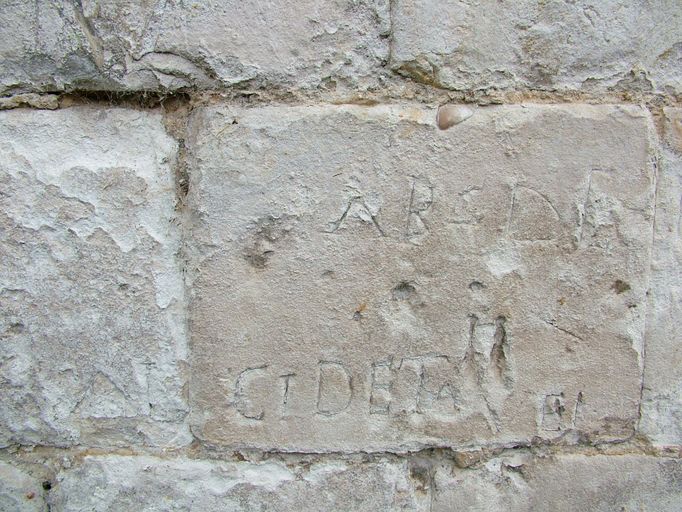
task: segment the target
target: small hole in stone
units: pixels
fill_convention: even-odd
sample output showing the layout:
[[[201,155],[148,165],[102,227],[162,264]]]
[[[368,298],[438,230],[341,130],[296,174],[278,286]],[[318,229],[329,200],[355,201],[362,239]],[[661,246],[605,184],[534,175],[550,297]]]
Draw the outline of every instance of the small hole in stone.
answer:
[[[416,294],[416,290],[414,286],[408,282],[404,281],[394,287],[392,291],[392,296],[393,300],[407,300]]]
[[[613,283],[612,288],[617,294],[621,294],[631,289],[630,285],[626,282],[621,280],[617,280]]]
[[[24,324],[20,322],[15,322],[10,325],[9,332],[12,334],[19,334],[23,332],[25,328]]]

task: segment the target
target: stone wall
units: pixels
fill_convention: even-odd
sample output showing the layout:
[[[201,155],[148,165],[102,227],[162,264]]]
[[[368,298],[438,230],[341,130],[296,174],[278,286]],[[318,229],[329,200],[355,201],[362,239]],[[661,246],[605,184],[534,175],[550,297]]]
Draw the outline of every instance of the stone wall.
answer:
[[[0,511],[418,510],[439,511],[677,511],[682,509],[682,235],[682,4],[677,0],[481,0],[119,0],[3,0],[0,22]]]

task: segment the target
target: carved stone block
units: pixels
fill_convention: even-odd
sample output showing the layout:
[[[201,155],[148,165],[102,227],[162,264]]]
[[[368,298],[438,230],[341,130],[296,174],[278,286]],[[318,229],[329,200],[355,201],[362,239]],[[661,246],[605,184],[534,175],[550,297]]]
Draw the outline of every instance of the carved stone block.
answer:
[[[372,107],[353,106],[230,108],[217,106],[198,110],[192,119],[190,149],[192,172],[189,200],[193,223],[189,238],[192,342],[191,420],[197,437],[212,444],[304,451],[409,449],[424,446],[461,446],[581,435],[605,441],[631,437],[639,414],[641,360],[653,214],[654,174],[650,160],[648,114],[638,107],[525,105],[482,108],[459,124],[440,131],[434,110],[391,105]]]

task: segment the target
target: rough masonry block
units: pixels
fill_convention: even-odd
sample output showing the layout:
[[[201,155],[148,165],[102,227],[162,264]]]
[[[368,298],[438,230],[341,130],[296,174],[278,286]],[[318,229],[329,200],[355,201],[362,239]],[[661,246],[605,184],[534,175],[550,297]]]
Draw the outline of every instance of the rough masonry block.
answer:
[[[391,68],[418,81],[458,90],[492,89],[522,89],[603,91],[608,89],[679,94],[682,90],[682,11],[677,0],[666,0],[653,3],[645,0],[556,1],[518,0],[511,2],[482,1],[476,2],[413,0],[394,0],[392,4],[392,29]]]
[[[456,470],[447,464],[437,465],[433,470],[433,500],[428,511],[439,512],[462,510],[474,512],[499,511],[548,511],[565,512],[582,511],[601,512],[642,510],[662,512],[674,512],[682,509],[682,464],[679,459],[626,455],[603,456],[567,455],[539,457],[534,458],[524,454],[491,459],[475,470]]]
[[[50,496],[50,510],[54,512],[128,510],[147,512],[173,510],[234,511],[288,510],[311,511],[337,510],[342,511],[386,510],[439,511],[465,510],[469,512],[576,511],[655,510],[659,512],[677,512],[682,505],[682,465],[679,460],[632,455],[616,456],[559,455],[543,457],[523,453],[490,459],[471,468],[460,469],[446,459],[405,458],[401,460],[382,458],[364,462],[349,460],[284,462],[273,460],[258,463],[127,456],[87,456],[76,465],[59,473]]]
[[[47,512],[47,506],[45,500],[45,492],[40,481],[19,468],[0,460],[0,510],[10,512]]]
[[[226,462],[180,458],[166,460],[154,457],[99,456],[86,458],[80,466],[61,472],[52,499],[52,512],[128,510],[147,512],[172,510],[224,511],[289,510],[415,510],[415,501],[403,462],[354,463],[349,461],[309,462],[293,465],[273,460],[260,463]]]
[[[654,182],[648,113],[639,107],[519,105],[479,108],[473,116],[447,130],[438,130],[434,110],[389,104],[375,107],[340,106],[235,108],[218,106],[199,109],[193,116],[189,141],[191,180],[188,202],[193,214],[190,242],[192,353],[191,405],[194,434],[209,444],[303,451],[393,450],[566,438],[577,433],[591,440],[622,440],[634,434],[640,400],[642,351],[653,215]]]
[[[174,163],[177,144],[166,134],[159,112],[117,109],[73,108],[51,112],[22,109],[0,113],[0,256],[0,339],[0,446],[12,443],[59,445],[87,443],[93,446],[117,444],[162,444],[170,446],[187,443],[190,435],[182,422],[187,412],[185,396],[186,325],[183,286],[177,254],[180,242],[175,217]]]
[[[388,40],[384,37],[389,32],[388,0],[310,0],[262,2],[255,0],[201,0],[189,2],[146,2],[130,0],[112,2],[51,0],[11,0],[2,4],[0,36],[0,94],[39,90],[54,91],[77,89],[94,90],[173,90],[191,87],[212,88],[252,81],[313,87],[326,83],[331,86],[340,79],[353,84],[378,70],[388,57]]]
[[[663,127],[665,134],[659,165],[656,200],[656,210],[649,314],[647,320],[647,332],[641,430],[656,444],[673,445],[682,443],[682,339],[678,322],[682,316],[682,109],[666,108],[663,113]]]

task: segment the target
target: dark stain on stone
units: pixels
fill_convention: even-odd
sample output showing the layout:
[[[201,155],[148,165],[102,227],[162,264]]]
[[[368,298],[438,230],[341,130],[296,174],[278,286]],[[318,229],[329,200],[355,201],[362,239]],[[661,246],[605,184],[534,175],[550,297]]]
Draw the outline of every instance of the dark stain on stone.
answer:
[[[420,465],[412,465],[409,471],[410,479],[416,482],[415,489],[418,492],[426,493],[430,489],[431,477],[428,468]]]
[[[285,215],[278,217],[269,215],[256,221],[256,226],[244,251],[244,258],[251,266],[257,269],[264,269],[275,252],[274,246],[288,235],[293,227],[294,218],[290,216]]]
[[[621,294],[631,289],[630,285],[626,282],[622,280],[617,280],[613,283],[612,288],[616,293],[617,294]]]

